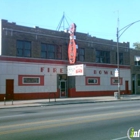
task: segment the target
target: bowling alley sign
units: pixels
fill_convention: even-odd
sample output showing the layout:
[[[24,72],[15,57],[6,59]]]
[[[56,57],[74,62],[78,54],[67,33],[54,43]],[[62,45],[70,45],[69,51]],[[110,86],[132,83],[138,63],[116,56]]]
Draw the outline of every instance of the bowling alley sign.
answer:
[[[69,31],[70,35],[70,39],[68,47],[68,55],[69,63],[71,64],[75,64],[76,60],[77,52],[77,48],[78,48],[76,44],[76,40],[75,42],[76,38],[75,34],[76,30],[76,24],[74,23],[72,23],[70,28]]]

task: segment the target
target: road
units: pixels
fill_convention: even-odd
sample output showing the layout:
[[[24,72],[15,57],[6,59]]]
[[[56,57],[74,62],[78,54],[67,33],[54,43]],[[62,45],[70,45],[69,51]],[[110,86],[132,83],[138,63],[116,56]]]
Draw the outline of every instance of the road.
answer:
[[[118,102],[113,102],[93,103],[75,104],[65,105],[51,106],[29,107],[22,108],[2,109],[0,111],[0,140],[128,140],[127,136],[127,132],[130,127],[133,127],[137,132],[140,128],[140,105],[139,101],[122,101]],[[133,138],[136,139],[140,139],[140,138]]]

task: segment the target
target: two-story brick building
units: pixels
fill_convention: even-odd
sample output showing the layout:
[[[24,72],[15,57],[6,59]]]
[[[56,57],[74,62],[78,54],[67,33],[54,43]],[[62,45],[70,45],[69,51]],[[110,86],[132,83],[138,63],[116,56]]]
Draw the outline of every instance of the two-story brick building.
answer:
[[[132,89],[131,93],[136,94],[140,94],[140,50],[132,49],[130,49],[130,59],[131,73],[132,85]]]
[[[73,97],[92,96],[109,95],[113,95],[118,88],[117,84],[118,82],[117,77],[114,76],[114,72],[117,67],[117,52],[116,44],[113,40],[109,40],[93,37],[83,33],[76,33],[76,41],[78,45],[78,55],[77,59],[76,64],[84,64],[85,68],[84,67],[85,74],[82,76],[67,76],[67,66],[69,65],[68,58],[68,52],[69,34],[62,31],[57,31],[45,29],[38,27],[28,27],[17,25],[15,23],[11,23],[6,20],[1,20],[0,27],[0,46],[1,50],[0,63],[0,100],[4,100],[3,99],[5,95],[7,99],[15,98],[13,99],[27,99],[48,98],[49,93],[55,93],[57,97]],[[131,93],[131,81],[130,58],[130,52],[129,43],[119,43],[119,47],[120,77],[121,93]]]

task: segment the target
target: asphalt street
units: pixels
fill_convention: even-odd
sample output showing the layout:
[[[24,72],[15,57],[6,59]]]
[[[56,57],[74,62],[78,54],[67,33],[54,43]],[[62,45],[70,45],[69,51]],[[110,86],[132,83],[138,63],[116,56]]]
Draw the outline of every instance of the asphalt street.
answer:
[[[0,109],[0,140],[122,140],[128,140],[127,133],[128,129],[132,127],[136,130],[140,130],[140,106],[139,99],[135,101],[114,102],[110,102],[83,104],[73,104],[65,105],[51,106],[29,107],[22,108]],[[140,139],[140,138],[133,138],[135,139]]]

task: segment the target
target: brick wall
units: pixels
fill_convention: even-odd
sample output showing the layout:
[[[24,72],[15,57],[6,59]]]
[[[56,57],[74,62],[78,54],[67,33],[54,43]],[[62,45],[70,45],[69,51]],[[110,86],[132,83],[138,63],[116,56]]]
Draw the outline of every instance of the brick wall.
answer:
[[[140,66],[135,66],[134,56],[135,57],[136,56],[140,56],[140,50],[132,49],[130,49],[130,64],[132,73],[139,74],[140,74]]]
[[[67,59],[67,51],[69,40],[69,34],[63,32],[45,29],[43,29],[39,27],[33,27],[35,28],[16,25],[16,23],[10,23],[6,20],[2,20],[2,49],[2,55],[15,56],[16,56],[16,40],[22,40],[31,41],[32,46],[31,57],[36,58],[40,58],[41,54],[40,55],[41,49],[40,44],[43,43],[47,43],[51,44],[60,45],[62,46],[62,59],[65,60]],[[79,47],[84,48],[85,48],[85,61],[88,62],[94,62],[96,61],[95,52],[97,48],[99,50],[110,51],[110,63],[112,64],[116,64],[116,53],[117,49],[116,46],[116,42],[113,42],[113,40],[109,40],[93,37],[88,34],[76,32],[76,40]],[[130,59],[129,55],[129,51],[126,51],[127,47],[129,50],[129,43],[119,43],[120,51],[124,53],[124,65],[129,65]]]

